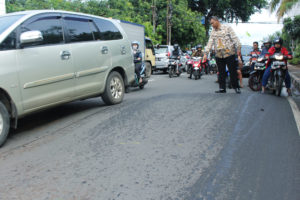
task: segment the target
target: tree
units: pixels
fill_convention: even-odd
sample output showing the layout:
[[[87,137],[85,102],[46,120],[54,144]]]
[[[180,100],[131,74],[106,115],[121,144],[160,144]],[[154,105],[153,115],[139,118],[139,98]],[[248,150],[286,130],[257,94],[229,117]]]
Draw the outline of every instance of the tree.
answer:
[[[240,20],[244,22],[248,21],[251,15],[258,11],[259,11],[267,5],[267,0],[242,0],[244,1],[236,0],[188,0],[189,6],[192,10],[197,11],[201,13],[205,16],[205,22],[206,34],[208,35],[209,28],[210,26],[209,21],[210,17],[215,16],[219,17],[219,18],[228,22],[231,22]]]
[[[278,8],[276,12],[277,18],[278,16],[278,21],[283,18],[284,15],[293,8],[294,5],[300,2],[300,0],[271,0],[270,5],[271,12],[273,12]]]

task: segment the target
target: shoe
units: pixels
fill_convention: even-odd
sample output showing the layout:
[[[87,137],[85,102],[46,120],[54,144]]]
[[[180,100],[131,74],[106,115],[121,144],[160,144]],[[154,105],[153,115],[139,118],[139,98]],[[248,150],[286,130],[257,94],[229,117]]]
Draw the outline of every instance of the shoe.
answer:
[[[226,93],[226,90],[222,89],[220,90],[215,91],[215,93]]]
[[[235,91],[237,94],[240,94],[241,92],[240,88],[236,88]]]
[[[290,88],[287,88],[287,90],[288,96],[292,96],[292,93]]]

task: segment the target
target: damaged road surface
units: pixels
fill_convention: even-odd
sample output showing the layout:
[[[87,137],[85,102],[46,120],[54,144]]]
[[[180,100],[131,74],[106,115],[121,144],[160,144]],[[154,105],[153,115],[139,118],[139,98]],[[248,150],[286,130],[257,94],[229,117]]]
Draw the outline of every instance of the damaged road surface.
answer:
[[[278,98],[272,95],[255,93],[245,87],[239,96],[229,89],[227,94],[214,94],[219,87],[214,83],[216,76],[203,76],[201,80],[189,80],[185,74],[178,78],[169,79],[167,75],[159,74],[154,76],[144,90],[134,90],[125,95],[124,103],[113,106],[105,106],[100,98],[74,102],[21,119],[17,130],[12,130],[7,142],[0,150],[0,200],[51,200],[55,199],[82,200],[228,200],[236,199],[247,200],[267,200],[300,200],[300,138],[291,108],[285,97]]]

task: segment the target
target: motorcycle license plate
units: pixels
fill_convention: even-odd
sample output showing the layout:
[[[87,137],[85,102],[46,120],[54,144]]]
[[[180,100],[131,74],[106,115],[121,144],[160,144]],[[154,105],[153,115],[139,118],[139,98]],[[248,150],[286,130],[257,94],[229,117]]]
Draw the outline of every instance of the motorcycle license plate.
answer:
[[[262,63],[256,63],[256,66],[261,67],[262,67],[266,64]]]
[[[273,63],[274,67],[276,64],[276,66],[280,66],[285,65],[285,62],[279,61],[274,61]]]

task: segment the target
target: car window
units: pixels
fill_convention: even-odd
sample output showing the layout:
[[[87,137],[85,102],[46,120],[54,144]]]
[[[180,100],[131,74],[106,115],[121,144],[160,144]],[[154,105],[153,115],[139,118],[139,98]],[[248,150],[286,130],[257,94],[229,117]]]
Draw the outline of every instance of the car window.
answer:
[[[168,48],[159,48],[154,51],[158,54],[165,53],[169,52],[168,51]]]
[[[100,33],[99,38],[95,38],[97,39],[104,40],[115,40],[122,39],[123,37],[118,28],[111,22],[107,20],[96,18],[94,18],[94,21],[100,31]]]
[[[43,36],[43,41],[36,43],[25,45],[28,46],[36,46],[41,45],[56,44],[63,43],[64,41],[63,36],[63,32],[60,17],[56,16],[45,16],[37,19],[22,26],[21,31],[21,32],[32,31],[37,31],[35,30],[41,31],[41,32]]]
[[[64,17],[64,18],[68,31],[69,38],[70,42],[75,42],[90,41],[94,40],[93,32],[95,31],[95,27],[92,26],[92,24],[89,19],[81,18],[77,17],[73,17],[67,16],[68,17]]]
[[[9,27],[19,19],[25,15],[13,15],[11,16],[6,16],[0,17],[0,34],[1,34]]]
[[[13,31],[13,32],[9,34],[6,38],[0,45],[0,51],[3,50],[9,50],[16,49],[16,31]]]

